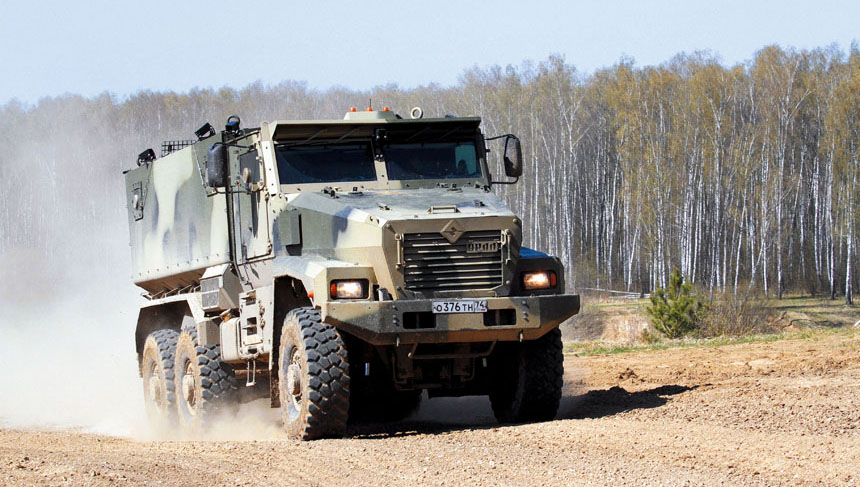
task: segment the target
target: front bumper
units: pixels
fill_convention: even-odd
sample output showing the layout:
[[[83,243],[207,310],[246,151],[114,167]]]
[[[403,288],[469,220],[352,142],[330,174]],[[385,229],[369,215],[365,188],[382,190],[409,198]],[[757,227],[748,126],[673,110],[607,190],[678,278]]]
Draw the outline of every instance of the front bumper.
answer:
[[[514,313],[516,317],[514,324],[494,325],[485,325],[484,313],[442,314],[432,315],[431,307],[434,300],[428,299],[419,300],[327,302],[322,307],[322,314],[325,321],[354,335],[374,345],[391,345],[396,344],[473,342],[531,340],[537,339],[579,311],[580,305],[579,295],[546,295],[485,298],[479,299],[487,301],[488,313],[498,310],[505,310],[509,314]],[[403,325],[408,322],[403,315],[407,313],[420,313],[426,324],[428,319],[433,327],[421,328],[407,328]],[[479,298],[463,298],[467,300],[474,300]]]

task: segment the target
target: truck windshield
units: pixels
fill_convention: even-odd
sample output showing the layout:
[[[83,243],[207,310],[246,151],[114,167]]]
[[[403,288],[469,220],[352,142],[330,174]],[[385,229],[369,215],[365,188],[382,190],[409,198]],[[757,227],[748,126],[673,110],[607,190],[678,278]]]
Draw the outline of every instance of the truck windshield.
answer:
[[[396,180],[471,178],[481,178],[481,169],[477,161],[475,144],[472,140],[463,142],[390,143],[383,148],[389,179]]]
[[[376,180],[374,160],[370,143],[355,143],[357,144],[307,145],[299,146],[279,145],[275,150],[279,176],[280,184],[302,184],[327,182],[372,181]]]

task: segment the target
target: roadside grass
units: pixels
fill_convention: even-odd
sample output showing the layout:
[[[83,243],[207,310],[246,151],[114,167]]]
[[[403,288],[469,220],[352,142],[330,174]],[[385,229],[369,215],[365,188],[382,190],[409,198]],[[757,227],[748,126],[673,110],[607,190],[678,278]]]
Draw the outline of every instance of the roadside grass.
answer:
[[[832,300],[822,297],[798,296],[785,296],[781,301],[774,298],[766,299],[757,299],[756,304],[773,313],[784,313],[784,317],[790,322],[802,322],[828,326],[841,326],[853,324],[860,318],[860,305],[845,305],[844,298]],[[646,298],[610,298],[600,297],[594,298],[583,296],[583,311],[602,314],[611,314],[617,312],[628,312],[645,313],[645,309],[651,302]],[[707,295],[701,295],[707,304]]]
[[[582,298],[586,304],[591,304],[596,312],[597,311],[608,312],[620,310],[632,311],[637,310],[643,310],[651,302],[646,298],[599,298],[591,303],[587,302],[588,297]]]
[[[624,354],[634,352],[646,352],[680,348],[703,347],[718,347],[732,345],[774,342],[780,340],[801,340],[814,339],[829,335],[842,335],[852,338],[860,338],[860,327],[849,327],[825,328],[811,328],[800,331],[758,334],[734,337],[696,338],[688,338],[673,340],[667,340],[652,344],[636,344],[620,345],[599,341],[577,342],[568,342],[564,344],[564,351],[565,355],[584,356]],[[853,348],[860,347],[860,343],[850,343],[843,346]]]
[[[622,354],[632,352],[642,352],[691,347],[714,347],[750,343],[762,343],[790,339],[812,339],[828,334],[837,333],[860,337],[860,306],[844,304],[842,300],[831,300],[820,297],[798,296],[788,296],[781,300],[772,299],[756,299],[756,305],[761,312],[764,328],[773,331],[734,335],[727,335],[709,338],[694,338],[690,337],[673,340],[658,338],[652,344],[639,341],[619,343],[603,340],[593,340],[566,342],[564,348],[565,354],[581,356]],[[611,299],[602,298],[590,303],[585,301],[584,308],[594,321],[610,323],[613,316],[641,314],[647,320],[645,309],[649,301],[645,299]]]
[[[826,298],[817,298],[805,296],[788,296],[781,300],[773,299],[762,301],[762,306],[767,310],[777,315],[777,318],[788,326],[815,326],[838,327],[855,325],[860,319],[860,308],[856,305],[846,305],[843,299],[830,300]]]

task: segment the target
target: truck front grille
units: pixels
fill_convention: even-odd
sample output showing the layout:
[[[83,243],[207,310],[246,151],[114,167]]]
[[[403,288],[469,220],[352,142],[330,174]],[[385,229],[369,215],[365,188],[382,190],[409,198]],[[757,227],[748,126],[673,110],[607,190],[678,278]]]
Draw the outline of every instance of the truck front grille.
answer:
[[[417,291],[452,291],[476,289],[490,289],[501,285],[503,281],[503,272],[501,231],[474,231],[464,233],[455,243],[451,243],[439,233],[426,233],[406,234],[403,238],[403,258],[406,289]]]

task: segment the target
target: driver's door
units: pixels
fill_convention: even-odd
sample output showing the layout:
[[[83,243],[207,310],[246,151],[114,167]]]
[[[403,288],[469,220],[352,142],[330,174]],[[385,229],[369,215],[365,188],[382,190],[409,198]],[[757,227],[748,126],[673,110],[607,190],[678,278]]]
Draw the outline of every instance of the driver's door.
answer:
[[[268,196],[264,179],[263,162],[255,149],[239,155],[232,174],[236,174],[233,197],[234,205],[234,240],[236,255],[236,263],[241,264],[269,254],[272,249],[268,216]]]

